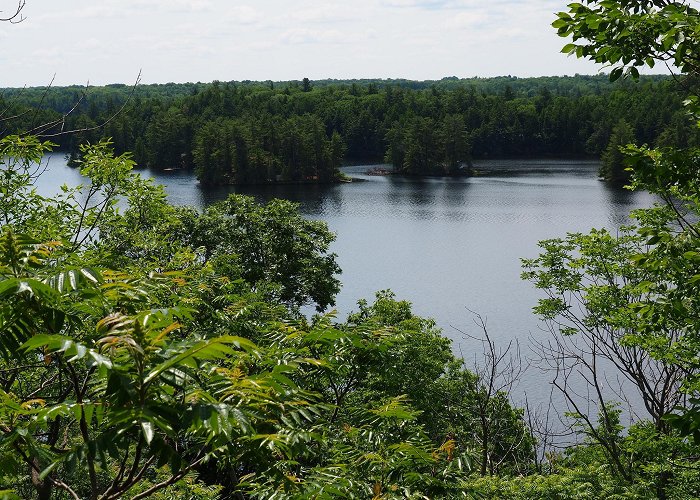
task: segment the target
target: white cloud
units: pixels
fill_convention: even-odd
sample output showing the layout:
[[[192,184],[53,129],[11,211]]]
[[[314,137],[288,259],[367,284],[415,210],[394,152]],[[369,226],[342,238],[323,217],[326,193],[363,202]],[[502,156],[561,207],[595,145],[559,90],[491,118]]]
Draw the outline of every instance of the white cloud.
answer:
[[[163,9],[171,9],[174,5],[183,11],[198,12],[213,12],[213,3],[209,0],[160,0]],[[152,0],[146,0],[150,2]]]
[[[410,8],[428,10],[444,10],[467,9],[492,9],[501,5],[507,5],[512,6],[526,4],[537,4],[537,0],[523,0],[519,2],[515,0],[491,0],[487,3],[481,0],[382,0],[382,5],[394,8]],[[543,2],[539,0],[540,5]]]
[[[597,66],[566,58],[558,50],[565,42],[557,38],[550,25],[556,11],[565,9],[566,0],[348,0],[293,0],[119,0],[33,0],[27,4],[27,20],[19,25],[0,24],[0,38],[7,49],[1,55],[4,70],[0,77],[0,86],[44,83],[57,71],[59,85],[91,80],[97,84],[128,80],[141,67],[149,82],[271,78],[278,79],[300,78],[300,70],[311,78],[384,77],[439,78],[446,75],[469,76],[503,74],[565,74],[595,72]],[[526,54],[539,54],[529,59]]]
[[[347,37],[341,32],[337,30],[298,28],[293,28],[281,33],[279,38],[282,43],[299,44],[328,44],[349,43]]]
[[[211,0],[106,0],[109,2],[119,4],[132,10],[132,12],[157,11],[163,13],[170,13],[207,12],[212,10],[213,6]]]
[[[164,15],[202,13],[211,11],[213,6],[210,0],[101,0],[97,2],[80,1],[72,0],[73,7],[67,6],[61,9],[40,13],[37,17],[45,21],[82,19],[87,20],[103,20],[119,18],[127,18],[134,20],[155,14]]]
[[[27,24],[34,24],[37,20],[45,23],[70,21],[79,22],[84,21],[123,18],[133,15],[132,11],[128,8],[112,4],[106,3],[88,5],[84,7],[72,10],[68,9],[60,11],[52,11],[40,14],[38,17],[32,17],[27,20]]]
[[[260,11],[247,5],[241,5],[239,6],[235,6],[226,10],[225,15],[226,19],[237,24],[246,25],[251,25],[260,23],[264,18],[264,14]]]
[[[447,7],[454,2],[447,0],[383,0],[382,4],[388,7],[407,8],[413,8],[434,9]]]
[[[494,19],[493,16],[486,11],[480,10],[482,11],[475,11],[461,12],[449,18],[445,24],[447,28],[454,29],[469,29],[481,27],[490,22]]]
[[[358,19],[362,17],[361,13],[356,8],[352,8],[347,5],[329,4],[328,3],[321,5],[316,5],[298,10],[293,11],[290,16],[292,20],[304,23],[328,23],[349,22]]]

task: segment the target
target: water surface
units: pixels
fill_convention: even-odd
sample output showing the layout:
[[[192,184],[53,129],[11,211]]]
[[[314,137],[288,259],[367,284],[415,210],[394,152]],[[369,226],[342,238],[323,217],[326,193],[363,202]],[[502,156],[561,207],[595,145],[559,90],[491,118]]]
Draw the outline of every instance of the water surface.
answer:
[[[470,357],[481,348],[475,341],[467,339],[460,333],[479,334],[471,310],[486,318],[491,336],[501,344],[517,338],[527,345],[527,337],[545,335],[531,310],[539,295],[529,283],[520,280],[520,259],[536,257],[538,240],[563,236],[567,233],[605,227],[614,230],[629,222],[630,209],[649,206],[655,201],[651,195],[614,188],[597,179],[598,162],[562,160],[490,160],[475,163],[479,176],[464,179],[436,178],[419,179],[394,176],[377,177],[363,174],[372,166],[360,165],[344,168],[357,182],[330,186],[292,185],[261,187],[233,187],[210,190],[202,189],[189,172],[145,173],[165,185],[171,203],[202,207],[235,192],[252,195],[262,202],[278,196],[298,202],[303,216],[326,221],[338,237],[332,248],[342,269],[343,288],[337,299],[337,309],[341,318],[356,307],[359,298],[371,299],[377,290],[392,289],[399,298],[411,301],[417,314],[434,318],[447,336],[453,339],[455,351]],[[66,167],[61,155],[52,155],[49,169],[37,187],[47,195],[61,184],[75,184],[81,181],[78,171]],[[540,380],[533,375],[524,378],[521,390],[531,393],[544,391]]]

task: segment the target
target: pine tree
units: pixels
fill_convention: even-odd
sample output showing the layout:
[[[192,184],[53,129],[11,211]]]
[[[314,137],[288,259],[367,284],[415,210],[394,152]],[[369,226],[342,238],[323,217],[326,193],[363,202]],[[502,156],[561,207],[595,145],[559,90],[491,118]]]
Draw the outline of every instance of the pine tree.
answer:
[[[602,163],[599,172],[600,177],[608,181],[619,183],[627,183],[630,179],[630,173],[627,171],[623,161],[625,157],[620,150],[620,148],[635,141],[634,131],[628,122],[624,119],[620,119],[613,129],[608,144],[601,157]]]

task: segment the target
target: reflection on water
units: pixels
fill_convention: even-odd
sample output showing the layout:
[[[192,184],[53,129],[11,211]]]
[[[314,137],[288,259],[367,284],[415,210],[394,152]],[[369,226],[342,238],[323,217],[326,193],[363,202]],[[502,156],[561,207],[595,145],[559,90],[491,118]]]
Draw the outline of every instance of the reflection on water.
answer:
[[[359,165],[345,168],[345,172],[362,181],[331,186],[295,185],[201,189],[189,172],[150,173],[157,182],[164,184],[171,203],[201,207],[236,193],[250,194],[260,201],[278,197],[298,202],[304,216],[325,220],[338,237],[332,248],[338,255],[344,286],[338,297],[338,308],[341,318],[354,308],[357,298],[372,298],[374,291],[390,288],[401,298],[410,300],[418,314],[434,317],[447,335],[455,340],[455,351],[467,354],[481,348],[472,341],[465,340],[458,330],[477,334],[470,309],[487,318],[490,335],[498,342],[541,335],[538,322],[531,312],[538,295],[530,284],[520,281],[520,258],[531,258],[538,254],[537,241],[597,227],[617,228],[629,222],[630,209],[652,205],[651,195],[610,187],[597,179],[598,163],[589,161],[531,160],[488,161],[475,163],[479,175],[468,179],[386,177],[363,175],[371,167]],[[60,156],[54,155],[48,173],[41,179],[39,190],[47,194],[63,183],[74,184],[80,182],[79,174],[65,165]],[[534,380],[530,393],[541,391]]]

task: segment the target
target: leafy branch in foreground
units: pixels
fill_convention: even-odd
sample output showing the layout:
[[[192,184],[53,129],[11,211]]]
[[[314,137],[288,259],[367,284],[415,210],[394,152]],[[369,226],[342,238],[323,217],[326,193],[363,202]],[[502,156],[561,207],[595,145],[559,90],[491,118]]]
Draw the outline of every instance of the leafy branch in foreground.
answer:
[[[154,470],[169,470],[165,479],[133,497],[138,499],[178,482],[200,466],[225,454],[228,460],[274,460],[277,453],[289,454],[296,443],[313,437],[302,429],[304,420],[315,411],[313,397],[298,388],[283,372],[295,370],[296,362],[287,358],[281,366],[271,354],[240,337],[222,336],[206,339],[178,338],[178,332],[192,314],[178,306],[126,314],[115,311],[96,322],[108,304],[120,301],[134,284],[107,280],[94,269],[82,275],[89,277],[68,287],[53,278],[53,262],[29,252],[24,260],[37,268],[29,277],[21,268],[15,277],[0,280],[0,288],[4,289],[2,318],[24,317],[11,324],[3,320],[2,330],[22,333],[23,345],[5,342],[6,367],[2,372],[0,431],[0,455],[15,458],[15,466],[29,470],[41,498],[49,498],[52,487],[64,490],[75,498],[117,499],[122,497]],[[4,252],[0,257],[3,264],[11,267],[15,259],[12,252]],[[32,302],[32,315],[26,315],[26,301]],[[82,471],[87,473],[89,484],[81,483]],[[272,446],[259,447],[259,442],[275,442]],[[45,272],[51,273],[51,279],[40,280]],[[288,418],[296,413],[302,416],[298,421]],[[48,324],[47,317],[61,324]],[[14,238],[7,232],[4,241]],[[8,243],[3,248],[17,248]]]

